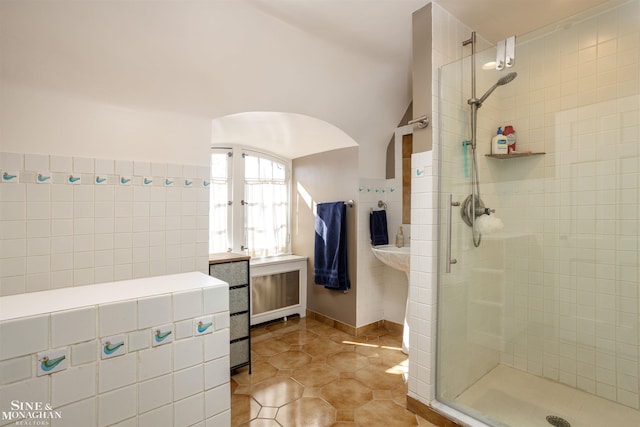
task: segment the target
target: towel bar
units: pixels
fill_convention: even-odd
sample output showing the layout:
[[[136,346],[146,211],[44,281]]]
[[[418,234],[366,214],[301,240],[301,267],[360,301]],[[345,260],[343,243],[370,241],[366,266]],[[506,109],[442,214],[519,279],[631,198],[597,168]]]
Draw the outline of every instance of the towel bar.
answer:
[[[424,115],[417,118],[411,120],[406,123],[410,125],[415,124],[417,124],[419,129],[423,129],[429,126],[430,122],[430,119],[425,115]]]

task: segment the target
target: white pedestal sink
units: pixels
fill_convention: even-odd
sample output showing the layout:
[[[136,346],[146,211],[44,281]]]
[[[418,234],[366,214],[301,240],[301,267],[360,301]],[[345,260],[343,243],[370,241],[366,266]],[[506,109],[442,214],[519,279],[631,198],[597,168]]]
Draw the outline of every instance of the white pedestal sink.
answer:
[[[395,269],[405,272],[408,285],[410,270],[410,247],[407,246],[398,248],[394,245],[381,245],[372,247],[373,254],[383,263]],[[408,293],[407,295],[407,299],[404,319],[402,349],[403,353],[409,354],[409,327],[407,322],[408,308]]]

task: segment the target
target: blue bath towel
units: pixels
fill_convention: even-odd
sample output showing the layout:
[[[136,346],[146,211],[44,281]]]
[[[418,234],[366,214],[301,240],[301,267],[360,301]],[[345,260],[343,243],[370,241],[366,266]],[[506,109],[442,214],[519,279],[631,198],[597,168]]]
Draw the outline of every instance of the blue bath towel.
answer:
[[[326,288],[345,291],[351,288],[348,272],[347,251],[346,207],[344,202],[336,202],[334,203],[322,203],[317,205],[317,213],[315,225],[314,270],[314,280],[317,285],[322,285]]]
[[[385,245],[389,243],[388,236],[387,221],[386,210],[380,210],[378,211],[372,211],[370,215],[370,226],[371,244],[374,246],[381,245]]]

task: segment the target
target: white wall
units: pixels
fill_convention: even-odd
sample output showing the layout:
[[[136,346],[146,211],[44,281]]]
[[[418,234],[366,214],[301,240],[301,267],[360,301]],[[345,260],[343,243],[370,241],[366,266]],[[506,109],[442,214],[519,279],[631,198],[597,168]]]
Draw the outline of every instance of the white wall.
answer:
[[[295,254],[307,257],[309,267],[307,271],[307,308],[312,311],[351,326],[356,326],[356,300],[360,290],[359,268],[360,260],[358,256],[359,247],[357,239],[358,225],[357,209],[359,205],[357,189],[358,181],[358,147],[349,147],[298,158],[292,162],[293,209],[292,214],[292,249]],[[346,209],[347,221],[347,249],[348,273],[352,288],[346,293],[325,288],[314,283],[314,245],[315,233],[314,229],[316,205],[322,202],[355,200],[355,207]]]
[[[359,215],[358,244],[358,266],[359,288],[357,306],[357,326],[361,327],[385,319],[403,326],[408,292],[408,282],[405,273],[385,265],[374,256],[371,248],[370,229],[370,210],[379,210],[378,202],[383,201],[386,205],[389,240],[389,244],[394,244],[397,230],[402,223],[402,134],[411,133],[411,126],[406,126],[396,131],[394,148],[395,152],[395,179],[360,179],[358,217]],[[410,245],[411,225],[404,224],[405,245]]]
[[[356,306],[356,326],[360,327],[384,319],[383,299],[384,295],[384,277],[386,266],[376,259],[371,249],[370,227],[370,209],[378,210],[378,200],[388,199],[382,194],[383,189],[386,195],[390,189],[386,184],[386,179],[368,179],[360,178],[357,208],[358,220],[358,230],[357,234],[358,242],[358,290]]]
[[[210,119],[106,104],[89,99],[74,98],[67,95],[14,85],[3,80],[0,89],[0,151],[8,152],[88,157],[121,160],[138,160],[150,162],[186,164],[208,166],[211,125]]]
[[[404,321],[404,315],[408,286],[405,273],[385,265],[375,257],[371,249],[370,228],[370,209],[379,210],[378,201],[382,199],[387,205],[387,213],[389,240],[389,244],[395,244],[395,234],[401,220],[402,194],[401,179],[361,179],[359,189],[359,201],[358,214],[359,218],[358,241],[358,284],[359,288],[357,302],[357,326],[361,327],[382,320],[387,320],[402,325]]]

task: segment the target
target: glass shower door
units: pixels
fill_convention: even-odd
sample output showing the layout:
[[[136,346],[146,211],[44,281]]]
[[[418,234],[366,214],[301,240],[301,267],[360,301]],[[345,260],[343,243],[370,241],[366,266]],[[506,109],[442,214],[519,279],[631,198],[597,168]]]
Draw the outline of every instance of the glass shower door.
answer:
[[[504,271],[500,257],[505,249],[500,242],[483,236],[479,247],[474,246],[471,229],[463,220],[460,206],[471,193],[471,179],[473,160],[471,147],[469,143],[469,107],[466,101],[470,96],[470,85],[460,85],[462,75],[469,75],[470,58],[443,67],[441,74],[441,143],[439,147],[440,161],[440,222],[443,226],[440,241],[440,267],[438,294],[438,347],[437,390],[438,400],[465,412],[473,411],[458,402],[457,398],[480,378],[499,364],[501,344],[505,326],[503,321],[505,306]],[[481,198],[488,208],[496,209],[490,188],[494,185],[487,186],[485,154],[489,154],[490,138],[486,138],[486,118],[482,116],[483,110],[493,109],[494,101],[490,99],[479,113],[478,140],[476,154],[479,170]],[[496,79],[499,75],[495,72],[486,76],[478,74],[478,87],[491,86],[487,81]],[[475,414],[479,418],[483,418],[483,414]]]
[[[479,111],[477,156],[482,200],[504,223],[504,230],[483,236],[479,248],[473,245],[470,228],[462,221],[459,206],[449,206],[448,197],[460,203],[470,194],[471,154],[463,143],[469,136],[470,59],[443,66],[440,77],[440,120],[439,158],[441,239],[439,246],[437,400],[492,425],[531,426],[567,425],[640,425],[640,272],[640,72],[640,28],[640,1],[634,0],[593,14],[574,25],[552,29],[545,35],[518,42],[514,82],[497,90]],[[513,125],[518,135],[517,150],[546,154],[505,160],[490,158],[490,140],[499,126]],[[491,86],[502,74],[477,68],[479,93]],[[494,48],[477,54],[478,65],[495,59]],[[445,265],[449,249],[455,264]],[[445,230],[451,225],[451,244]]]

